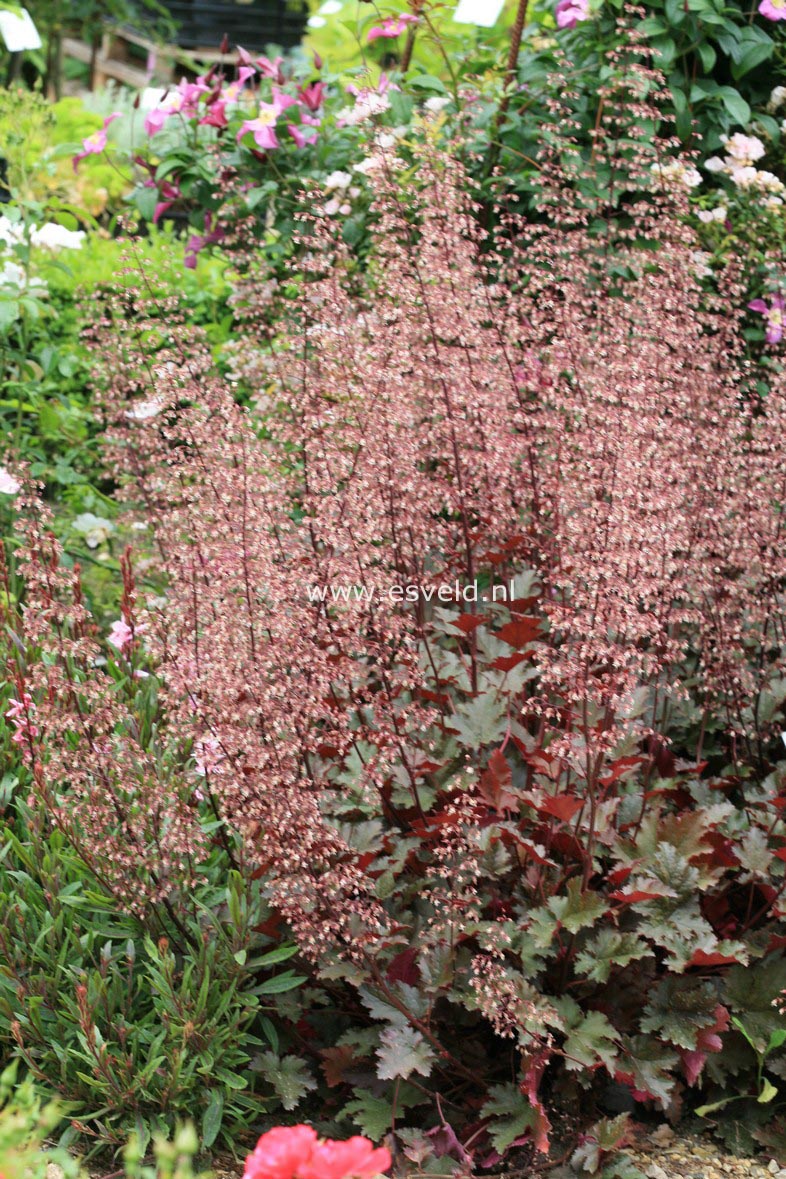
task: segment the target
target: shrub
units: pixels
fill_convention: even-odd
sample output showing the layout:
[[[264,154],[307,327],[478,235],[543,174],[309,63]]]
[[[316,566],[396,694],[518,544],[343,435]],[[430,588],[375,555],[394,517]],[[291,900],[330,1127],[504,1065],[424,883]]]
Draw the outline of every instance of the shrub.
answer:
[[[732,1021],[755,1009],[765,1039],[780,1017],[771,1004],[782,988],[783,764],[777,733],[783,708],[783,461],[786,391],[776,373],[766,399],[754,396],[737,334],[740,283],[731,265],[719,279],[722,294],[706,306],[682,190],[659,180],[659,154],[643,130],[659,117],[649,100],[658,79],[633,65],[604,87],[591,174],[570,139],[540,159],[539,222],[526,225],[502,209],[503,236],[489,241],[478,227],[464,170],[431,143],[419,151],[417,171],[400,183],[394,148],[376,148],[373,247],[365,279],[326,218],[306,218],[303,290],[271,337],[268,274],[249,257],[237,298],[249,326],[234,350],[236,374],[258,389],[258,416],[238,405],[195,333],[121,334],[122,371],[103,369],[116,466],[133,472],[128,492],[155,525],[168,599],[134,615],[163,666],[167,706],[181,733],[201,744],[210,788],[325,986],[343,985],[343,1013],[319,1018],[326,1083],[345,1097],[344,1114],[374,1137],[394,1124],[414,1159],[431,1142],[456,1158],[492,1164],[514,1144],[548,1149],[548,1103],[598,1097],[609,1080],[628,1087],[631,1102],[671,1109],[689,1090],[730,1076],[756,1107],[760,1073],[756,1054]],[[96,358],[116,347],[114,322],[96,335]],[[124,307],[138,325],[145,301],[138,292]],[[594,1140],[625,1138],[619,1124]]]

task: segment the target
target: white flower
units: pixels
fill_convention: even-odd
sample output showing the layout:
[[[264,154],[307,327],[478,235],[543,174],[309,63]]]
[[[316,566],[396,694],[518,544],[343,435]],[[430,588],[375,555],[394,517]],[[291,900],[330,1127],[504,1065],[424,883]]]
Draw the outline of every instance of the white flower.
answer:
[[[782,86],[777,86],[772,90],[767,107],[768,111],[772,112],[778,109],[786,100],[786,87]]]
[[[354,164],[352,170],[363,175],[367,175],[383,166],[383,161],[378,157],[366,157],[361,163]]]
[[[0,493],[12,496],[18,493],[21,487],[21,483],[10,474],[5,467],[0,467]]]
[[[670,182],[683,185],[688,188],[694,188],[701,184],[701,176],[695,167],[685,164],[679,160],[672,160],[664,164],[658,163],[653,164],[651,170],[655,176],[666,182]]]
[[[742,188],[747,188],[755,184],[757,179],[758,173],[755,167],[748,165],[747,166],[735,167],[731,168],[730,172],[730,176],[735,185]]]
[[[442,111],[450,102],[450,98],[442,96],[433,96],[425,101],[424,108],[431,113],[436,114]]]
[[[739,132],[729,137],[721,136],[721,140],[724,144],[729,161],[734,165],[741,166],[749,166],[764,155],[766,150],[762,141],[754,136],[749,136]]]
[[[331,173],[324,181],[324,188],[329,191],[336,189],[343,190],[349,187],[351,183],[351,175],[347,172],[338,170]]]
[[[715,156],[705,160],[704,166],[706,170],[712,173],[719,173],[727,170],[727,163],[719,157]]]
[[[43,279],[28,276],[24,268],[15,261],[6,260],[0,268],[0,288],[9,287],[19,291],[26,290],[30,293],[42,296],[48,292],[47,283]]]
[[[723,222],[727,219],[728,211],[725,206],[719,206],[710,210],[701,210],[698,214],[698,219],[703,223],[708,224],[714,222]]]
[[[18,243],[23,240],[24,234],[24,227],[19,223],[13,221],[5,215],[0,215],[0,240],[8,245],[13,245]]]
[[[389,132],[379,132],[375,137],[375,142],[381,149],[388,149],[396,145],[396,136]]]
[[[125,417],[130,420],[139,421],[143,421],[153,417],[160,413],[164,407],[163,399],[154,399],[138,402],[125,412]]]
[[[114,530],[114,526],[112,522],[104,518],[97,517],[93,513],[85,512],[75,518],[72,524],[73,529],[83,534],[88,547],[95,548],[108,539]]]
[[[778,196],[768,196],[763,202],[764,208],[771,212],[778,212],[781,207],[783,206],[784,202],[782,198]]]
[[[47,222],[39,229],[34,227],[31,232],[31,240],[32,244],[52,249],[66,248],[71,249],[78,249],[82,247],[86,236],[85,231],[69,230],[63,226],[53,222]]]
[[[357,96],[354,107],[350,108],[343,108],[338,114],[337,118],[340,125],[356,125],[370,118],[383,113],[390,108],[390,101],[386,95],[371,91],[361,91]]]
[[[700,278],[711,277],[713,273],[709,265],[710,259],[710,255],[702,251],[693,251],[691,257],[694,263],[696,276]]]
[[[757,173],[756,182],[756,187],[763,191],[772,194],[782,193],[786,187],[777,176],[767,170],[762,170]]]

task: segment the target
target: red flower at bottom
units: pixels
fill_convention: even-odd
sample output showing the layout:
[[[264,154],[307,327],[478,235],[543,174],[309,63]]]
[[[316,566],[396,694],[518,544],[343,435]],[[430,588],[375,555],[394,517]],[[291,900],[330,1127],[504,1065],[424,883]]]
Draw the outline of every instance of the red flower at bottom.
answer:
[[[316,1132],[311,1126],[300,1125],[292,1127],[276,1127],[261,1136],[253,1152],[246,1160],[243,1179],[292,1179],[302,1165],[307,1161],[318,1141]]]
[[[276,1127],[261,1136],[254,1151],[246,1160],[243,1179],[369,1179],[391,1167],[391,1157],[387,1148],[375,1148],[370,1140],[358,1135],[346,1141],[319,1140],[313,1128],[305,1125],[291,1127]]]

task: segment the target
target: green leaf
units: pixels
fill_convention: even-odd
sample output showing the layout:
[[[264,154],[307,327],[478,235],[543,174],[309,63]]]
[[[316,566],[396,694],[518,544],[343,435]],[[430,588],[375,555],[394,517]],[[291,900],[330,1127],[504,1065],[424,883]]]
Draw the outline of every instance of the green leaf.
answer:
[[[254,989],[253,993],[260,995],[270,995],[283,993],[296,988],[306,981],[306,976],[301,976],[293,975],[290,971],[267,980]]]
[[[593,924],[605,911],[607,907],[606,901],[597,893],[590,890],[584,892],[579,879],[575,878],[567,884],[567,896],[553,897],[548,903],[548,907],[564,928],[573,933]]]
[[[510,1084],[492,1085],[489,1090],[489,1098],[480,1111],[482,1116],[491,1119],[487,1128],[489,1136],[496,1151],[502,1156],[513,1142],[527,1133],[535,1125],[535,1111],[517,1087]]]
[[[375,1141],[381,1140],[390,1130],[392,1121],[392,1109],[390,1101],[382,1098],[375,1097],[366,1092],[361,1092],[356,1098],[345,1106],[341,1112],[341,1118],[348,1117],[361,1131],[365,1135]]]
[[[756,1099],[759,1104],[766,1104],[773,1100],[778,1095],[778,1089],[766,1078],[764,1078],[761,1091]]]
[[[202,1121],[202,1145],[206,1149],[213,1145],[220,1131],[223,1116],[224,1104],[224,1095],[222,1090],[216,1088],[211,1091],[210,1100],[205,1110]]]
[[[590,1011],[585,1016],[565,1026],[568,1033],[563,1049],[566,1055],[565,1065],[569,1070],[576,1071],[602,1063],[612,1074],[618,1057],[616,1031],[604,1014],[596,1011]],[[564,1000],[560,1000],[556,1005],[562,1014]]]
[[[408,1025],[397,1024],[386,1027],[380,1034],[380,1045],[376,1052],[379,1062],[377,1073],[380,1079],[391,1080],[398,1078],[405,1079],[415,1072],[425,1076],[430,1075],[435,1058],[434,1051],[420,1032]]]
[[[284,1109],[288,1111],[294,1110],[307,1092],[316,1088],[316,1083],[305,1062],[294,1055],[279,1057],[277,1053],[269,1051],[262,1055],[259,1067],[262,1074],[270,1083],[281,1100]]]
[[[625,967],[632,961],[640,959],[652,953],[647,945],[633,932],[622,932],[609,928],[603,928],[586,944],[584,949],[577,957],[574,964],[575,974],[596,982],[607,982],[613,967]]]
[[[734,121],[744,126],[751,121],[751,108],[738,91],[730,87],[724,86],[719,88],[718,93],[721,97],[725,109]]]

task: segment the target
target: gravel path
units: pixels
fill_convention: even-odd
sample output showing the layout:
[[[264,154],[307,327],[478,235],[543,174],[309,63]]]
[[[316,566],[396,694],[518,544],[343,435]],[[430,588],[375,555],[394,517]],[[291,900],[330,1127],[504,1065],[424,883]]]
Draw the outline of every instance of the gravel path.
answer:
[[[677,1136],[666,1126],[662,1126],[652,1134],[637,1140],[634,1146],[627,1149],[626,1154],[648,1179],[786,1179],[786,1170],[766,1155],[759,1158],[739,1158],[725,1153],[708,1138]]]

